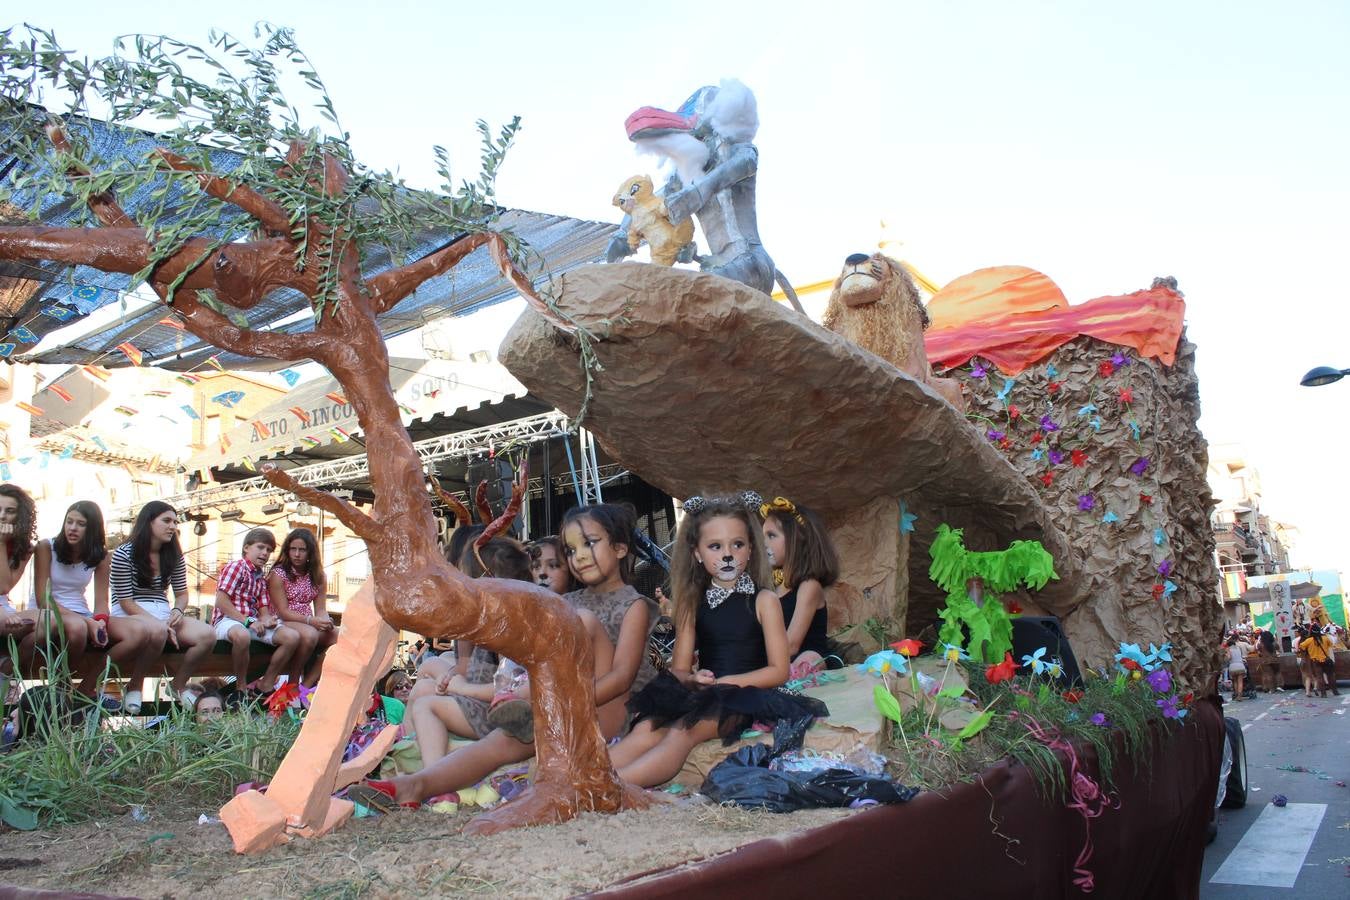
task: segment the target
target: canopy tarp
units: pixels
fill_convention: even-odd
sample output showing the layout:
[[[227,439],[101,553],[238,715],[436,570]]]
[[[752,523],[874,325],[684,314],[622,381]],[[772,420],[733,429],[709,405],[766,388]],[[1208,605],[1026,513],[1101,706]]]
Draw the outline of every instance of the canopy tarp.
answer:
[[[125,341],[141,352],[145,363],[182,371],[202,367],[212,355],[226,369],[274,369],[278,363],[220,352],[173,324],[162,324],[166,313],[159,303],[149,304],[128,293],[129,277],[80,266],[28,261],[0,261],[0,355],[26,362],[127,366],[130,359],[116,348]],[[403,333],[440,317],[464,314],[515,296],[484,248],[477,249],[450,272],[426,282],[379,321],[386,338]],[[541,271],[557,274],[601,257],[616,225],[520,210],[505,210],[492,227],[516,233],[537,255]],[[88,148],[86,156],[95,172],[140,158],[156,146],[153,134],[73,115],[64,119],[74,141]],[[40,224],[53,227],[80,227],[90,224],[87,211],[65,195],[36,196],[30,191],[16,190],[12,199],[14,206],[0,209],[1,224],[26,224],[21,212],[36,207]],[[250,328],[304,331],[312,328],[307,299],[295,290],[276,290],[245,314]],[[428,230],[416,236],[414,248],[397,265],[420,258],[462,236],[446,230]],[[0,147],[0,186],[9,187],[27,170],[25,161]],[[160,202],[151,196],[159,182],[118,200],[133,218]],[[371,276],[396,264],[382,248],[371,247],[363,260],[364,273]],[[213,170],[224,175],[238,167],[242,158],[225,150],[210,150]],[[121,315],[82,330],[78,324],[98,308],[122,303]],[[33,352],[46,335],[67,328],[58,345]],[[171,199],[179,189],[176,183],[170,189]]]

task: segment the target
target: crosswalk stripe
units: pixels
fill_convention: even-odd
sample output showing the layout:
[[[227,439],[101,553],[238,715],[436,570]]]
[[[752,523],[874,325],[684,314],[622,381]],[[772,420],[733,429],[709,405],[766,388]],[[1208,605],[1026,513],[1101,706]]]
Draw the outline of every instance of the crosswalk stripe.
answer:
[[[1295,883],[1327,808],[1327,804],[1289,803],[1284,807],[1266,806],[1209,881],[1213,883],[1291,888]]]

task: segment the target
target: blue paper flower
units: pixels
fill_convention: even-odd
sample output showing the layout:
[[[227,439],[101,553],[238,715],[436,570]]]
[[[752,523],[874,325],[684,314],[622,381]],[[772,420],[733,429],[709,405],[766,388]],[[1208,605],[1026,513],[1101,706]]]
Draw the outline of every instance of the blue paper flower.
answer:
[[[1164,530],[1160,527],[1154,528],[1153,539],[1154,544],[1160,546],[1165,542],[1165,535]]]
[[[1101,418],[1095,416],[1090,420],[1089,424],[1093,429],[1095,431],[1100,431],[1102,424]]]
[[[1098,410],[1095,404],[1090,403],[1078,409],[1077,416],[1080,418],[1097,412]]]
[[[904,656],[892,650],[886,649],[873,654],[856,667],[862,672],[879,676],[887,672],[894,672],[899,675],[904,675],[908,673],[908,661]]]
[[[1016,378],[1005,378],[1003,386],[996,396],[998,400],[1006,402],[1016,382]]]
[[[1105,524],[1115,523],[1119,521],[1119,518],[1113,511],[1107,510],[1101,521]]]
[[[1031,667],[1033,675],[1040,675],[1046,668],[1048,663],[1042,659],[1047,652],[1047,647],[1041,647],[1032,654],[1022,656],[1022,667]]]
[[[1058,370],[1053,364],[1048,366],[1046,370],[1046,374],[1048,378],[1055,378],[1058,374]]]

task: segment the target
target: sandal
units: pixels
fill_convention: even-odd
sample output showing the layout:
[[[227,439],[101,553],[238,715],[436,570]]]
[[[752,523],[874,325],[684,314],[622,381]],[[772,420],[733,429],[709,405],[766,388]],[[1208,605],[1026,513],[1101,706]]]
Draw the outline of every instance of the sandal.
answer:
[[[122,701],[121,708],[128,716],[136,716],[140,714],[143,700],[141,691],[137,690],[125,692]]]
[[[396,799],[396,790],[392,782],[376,780],[367,780],[347,788],[347,798],[373,811],[386,814],[402,809],[416,809],[421,806],[420,802],[409,802],[399,803]]]
[[[493,727],[501,730],[512,738],[527,744],[534,742],[534,735],[532,709],[529,701],[509,694],[498,696],[490,707],[487,717],[488,723]]]

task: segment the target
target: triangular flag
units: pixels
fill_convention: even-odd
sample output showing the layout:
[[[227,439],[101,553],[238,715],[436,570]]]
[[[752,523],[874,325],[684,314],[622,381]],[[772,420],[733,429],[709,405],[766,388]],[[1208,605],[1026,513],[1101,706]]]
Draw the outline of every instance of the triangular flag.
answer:
[[[170,396],[170,392],[165,390],[152,390],[145,392],[144,396],[155,398],[165,398]]]
[[[308,426],[310,422],[310,417],[304,408],[299,406],[294,406],[289,409],[289,412],[293,413],[304,425]]]
[[[266,425],[255,419],[251,424],[257,434],[264,439],[270,437],[270,433]]]
[[[119,405],[113,410],[116,412],[130,417],[139,414],[137,409],[124,405]]]
[[[330,392],[325,395],[325,397],[340,405],[347,405],[348,401],[345,396],[338,392]]]
[[[300,439],[305,446],[310,448],[319,446],[320,442],[315,438],[306,434]]]
[[[167,316],[159,320],[157,324],[180,330],[185,330],[185,325],[175,317]]]
[[[102,367],[91,365],[81,365],[81,370],[93,378],[98,381],[107,381],[110,376],[110,372]]]
[[[34,416],[44,416],[46,412],[42,409],[29,403],[22,401],[17,401],[15,404],[18,408]]]
[[[294,387],[298,382],[300,378],[300,374],[290,369],[285,369],[278,373],[285,380],[289,387]]]
[[[39,461],[39,469],[47,469],[52,454],[48,451],[43,450],[40,454]]]
[[[109,454],[110,450],[104,442],[98,435],[92,435],[91,440],[104,452]]]
[[[192,406],[185,404],[179,407],[192,419],[200,419],[200,416]]]
[[[339,443],[344,443],[349,439],[350,435],[344,430],[338,427],[330,428],[330,432]]]
[[[190,373],[182,373],[176,376],[176,380],[190,386],[197,384],[201,380],[201,376]]]
[[[52,393],[64,401],[68,403],[73,401],[73,396],[68,391],[61,387],[53,384],[49,389]]]
[[[72,443],[65,445],[59,454],[59,459],[69,459],[74,455],[75,449],[75,445]]]
[[[218,353],[209,357],[206,361],[207,363],[219,371],[224,372],[225,370],[218,359]]]
[[[143,355],[141,351],[129,342],[124,342],[117,345],[115,348],[123,353],[133,365],[138,366],[142,364]]]
[[[212,402],[219,404],[228,408],[232,408],[246,396],[243,391],[234,390],[221,393],[212,398]]]
[[[251,457],[244,456],[241,460],[242,465],[249,471],[256,471],[256,468]]]

